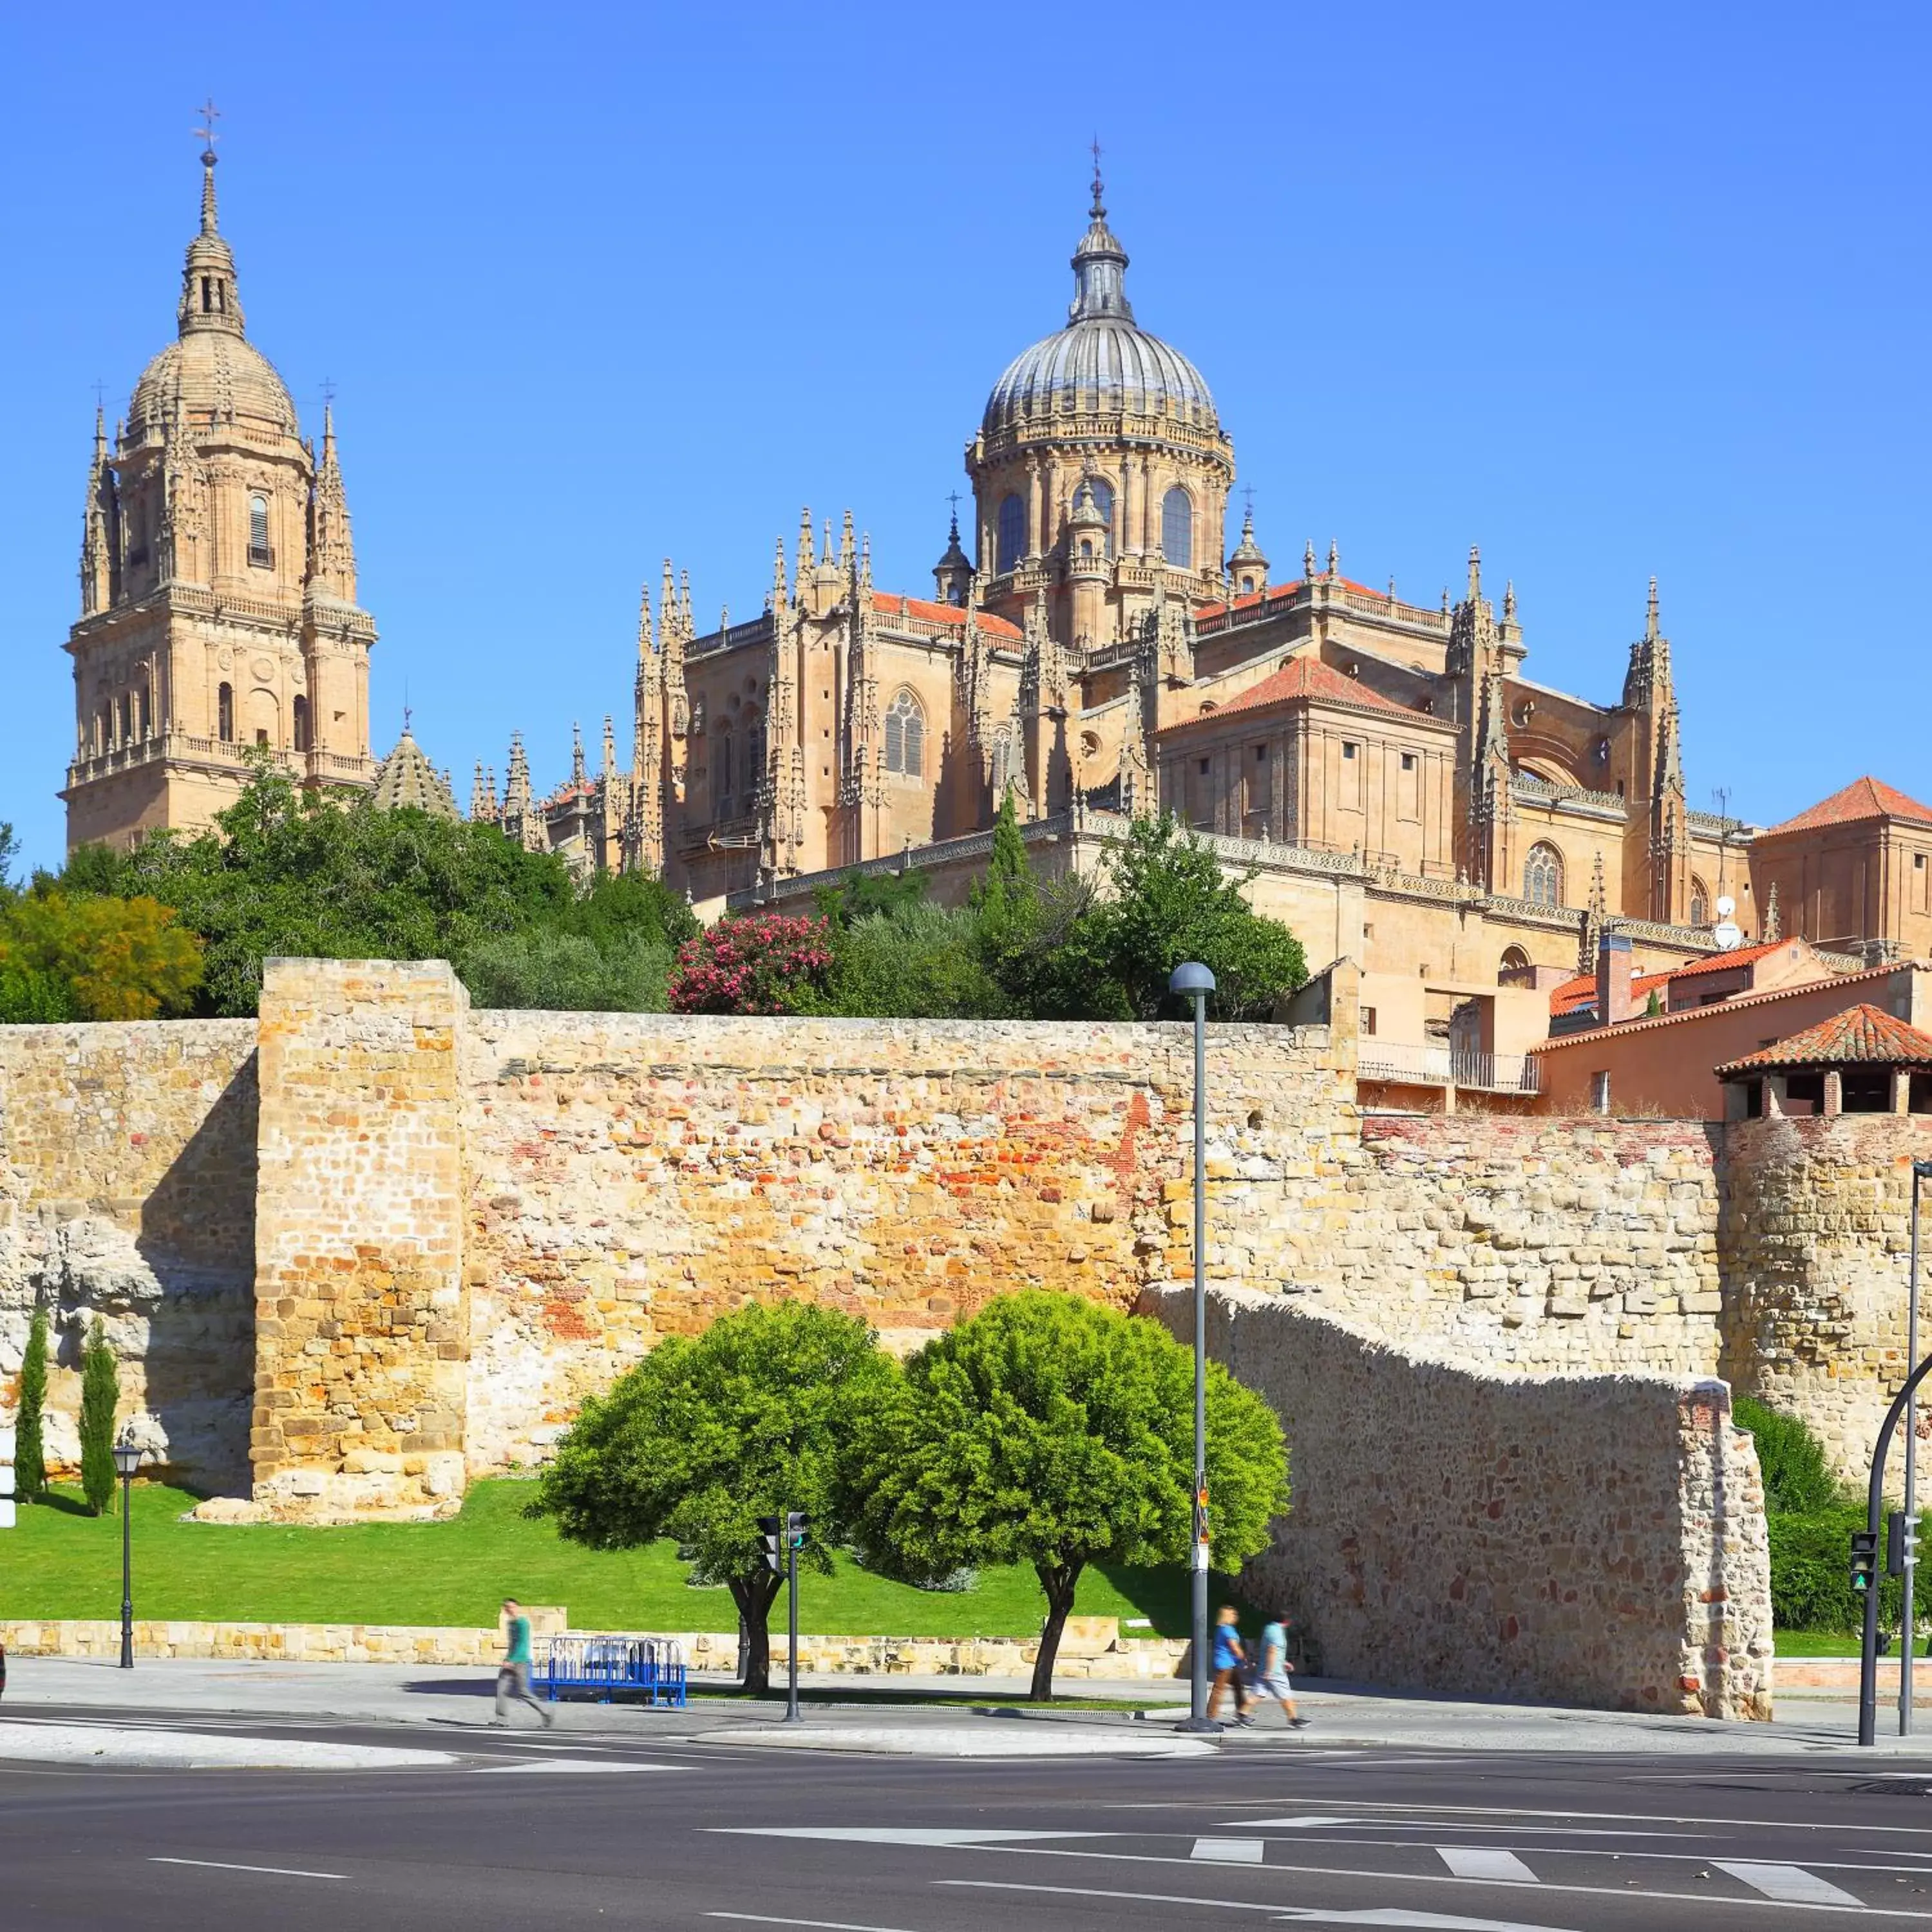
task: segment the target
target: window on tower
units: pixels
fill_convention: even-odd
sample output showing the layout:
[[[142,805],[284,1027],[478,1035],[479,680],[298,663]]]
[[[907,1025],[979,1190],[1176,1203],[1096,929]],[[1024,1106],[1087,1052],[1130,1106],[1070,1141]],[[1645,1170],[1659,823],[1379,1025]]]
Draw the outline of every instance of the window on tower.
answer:
[[[885,768],[888,772],[914,778],[922,777],[925,723],[922,706],[909,689],[902,688],[885,713],[884,722]]]
[[[310,749],[308,703],[305,696],[298,694],[292,700],[292,725],[294,736],[294,748],[299,752],[305,752]]]
[[[1086,480],[1092,500],[1106,524],[1103,554],[1111,556],[1114,552],[1114,494],[1112,485],[1102,478],[1090,476]]]
[[[748,728],[744,782],[748,792],[754,792],[763,782],[766,764],[767,752],[766,728],[762,718],[754,721]]]
[[[217,736],[220,742],[232,742],[235,737],[235,709],[233,690],[231,685],[224,682],[218,686],[217,709]]]
[[[1564,905],[1564,866],[1562,856],[1554,847],[1540,842],[1532,847],[1525,863],[1523,897],[1532,904],[1552,909]]]
[[[998,514],[995,569],[1002,574],[1016,568],[1025,554],[1025,506],[1018,494],[1009,493],[1000,502]]]
[[[273,566],[273,554],[270,542],[268,501],[265,494],[254,493],[250,497],[248,560],[250,566],[266,568]]]
[[[1186,490],[1177,486],[1167,491],[1162,500],[1161,548],[1166,562],[1183,568],[1192,567],[1192,505]]]

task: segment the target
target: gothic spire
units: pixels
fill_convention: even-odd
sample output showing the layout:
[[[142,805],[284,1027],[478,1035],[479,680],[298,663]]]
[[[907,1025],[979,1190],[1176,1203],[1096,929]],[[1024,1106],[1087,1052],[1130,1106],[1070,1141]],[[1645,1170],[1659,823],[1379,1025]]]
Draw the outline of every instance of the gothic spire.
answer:
[[[356,597],[356,568],[350,517],[338,454],[331,402],[326,404],[322,452],[309,498],[308,578],[308,586],[340,603],[353,605]]]
[[[212,329],[239,336],[245,333],[232,251],[218,230],[214,174],[217,161],[212,123],[215,111],[208,108],[209,124],[202,130],[206,143],[200,158],[203,170],[200,227],[187,252],[177,321],[182,334]]]
[[[1132,322],[1132,312],[1124,292],[1124,274],[1130,258],[1107,225],[1096,140],[1094,150],[1095,162],[1089,226],[1076,249],[1071,263],[1076,276],[1076,294],[1069,312],[1071,322],[1108,316]]]

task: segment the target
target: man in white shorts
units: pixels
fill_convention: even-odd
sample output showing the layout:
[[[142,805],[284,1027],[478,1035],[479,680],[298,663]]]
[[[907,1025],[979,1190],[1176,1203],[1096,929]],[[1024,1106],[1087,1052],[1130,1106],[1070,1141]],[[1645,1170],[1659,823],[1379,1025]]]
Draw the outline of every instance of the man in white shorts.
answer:
[[[1280,1703],[1289,1726],[1298,1730],[1308,1727],[1310,1720],[1298,1714],[1288,1679],[1292,1669],[1287,1659],[1285,1618],[1277,1612],[1266,1623],[1260,1640],[1258,1664],[1247,1711],[1237,1719],[1244,1726],[1252,1726],[1256,1721],[1252,1712],[1264,1700],[1272,1700]]]

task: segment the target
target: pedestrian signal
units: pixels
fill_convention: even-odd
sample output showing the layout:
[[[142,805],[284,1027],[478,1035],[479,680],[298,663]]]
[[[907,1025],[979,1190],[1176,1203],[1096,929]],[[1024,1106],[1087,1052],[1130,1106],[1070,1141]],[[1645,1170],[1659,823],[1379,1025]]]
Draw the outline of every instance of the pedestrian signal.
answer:
[[[1850,1581],[1853,1590],[1863,1592],[1869,1589],[1875,1580],[1877,1557],[1877,1532],[1868,1529],[1852,1532]]]
[[[772,1515],[758,1518],[764,1560],[767,1568],[776,1572],[782,1572],[786,1566],[784,1528],[778,1516]]]

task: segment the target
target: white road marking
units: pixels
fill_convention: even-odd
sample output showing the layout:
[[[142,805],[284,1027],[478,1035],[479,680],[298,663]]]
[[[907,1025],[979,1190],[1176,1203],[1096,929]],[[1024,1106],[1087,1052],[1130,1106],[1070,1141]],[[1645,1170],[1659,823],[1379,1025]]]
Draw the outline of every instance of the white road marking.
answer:
[[[1714,1858],[1710,1862],[1770,1899],[1779,1901],[1859,1906],[1862,1902],[1846,1892],[1802,1868],[1790,1864]]]
[[[987,1828],[835,1827],[803,1828],[703,1828],[723,1834],[775,1836],[784,1838],[935,1846],[966,1846],[1017,1841],[1102,1837],[1113,1834],[1075,1831],[1049,1831]]]
[[[672,1769],[670,1766],[644,1761],[550,1758],[474,1767],[473,1774],[617,1774]]]
[[[268,1868],[232,1862],[154,1856],[148,1862],[172,1865],[225,1870],[316,1880],[343,1880],[349,1876],[346,1874],[289,1868]]]
[[[1461,1877],[1533,1884],[1539,1882],[1534,1874],[1513,1852],[1498,1847],[1438,1846],[1434,1848],[1452,1874]]]
[[[1297,1907],[1186,1895],[1144,1894],[1082,1888],[1039,1886],[962,1880],[940,1880],[937,1883],[962,1887],[1128,1901],[1171,1904],[1268,1913],[1277,1922],[1390,1928],[1414,1928],[1414,1932],[1567,1932],[1565,1928],[1384,1907],[1360,1910]]]
[[[820,1928],[820,1932],[903,1932],[904,1929],[860,1925],[844,1922],[825,1922],[724,1911],[712,1911],[704,1914],[706,1918],[795,1927]]]
[[[1382,1822],[1364,1818],[1320,1816],[1305,1816],[1253,1820],[1225,1821],[1229,1828],[1252,1830],[1307,1829],[1323,1828],[1366,1826]]]
[[[1264,1841],[1258,1838],[1196,1838],[1190,1855],[1193,1861],[1259,1864],[1264,1861]]]
[[[724,1911],[712,1911],[703,1915],[707,1918],[794,1927],[821,1928],[821,1932],[903,1932],[904,1929],[860,1925],[844,1922],[825,1922]]]
[[[1430,1805],[1363,1799],[1358,1808],[1365,1812],[1406,1814],[1406,1817],[1526,1819],[1540,1818],[1567,1820],[1592,1820],[1652,1826],[1712,1825],[1730,1828],[1759,1828],[1778,1832],[1798,1830],[1878,1833],[1909,1836],[1932,1836],[1932,1828],[1896,1825],[1870,1825],[1795,1820],[1769,1820],[1696,1816],[1666,1818],[1658,1814],[1520,1808],[1498,1806]],[[1689,1835],[1675,1831],[1657,1831],[1656,1836]]]

